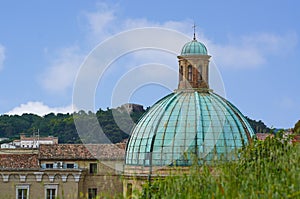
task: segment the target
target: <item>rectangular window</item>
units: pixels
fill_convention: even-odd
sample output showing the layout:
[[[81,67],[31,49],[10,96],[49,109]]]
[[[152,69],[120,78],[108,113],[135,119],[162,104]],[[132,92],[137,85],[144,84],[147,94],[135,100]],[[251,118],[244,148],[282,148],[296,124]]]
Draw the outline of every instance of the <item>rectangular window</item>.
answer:
[[[97,163],[90,163],[90,174],[96,174],[97,172]]]
[[[74,164],[67,164],[67,168],[74,168]]]
[[[56,199],[57,197],[57,193],[58,185],[52,184],[48,185],[45,185],[45,199]]]
[[[97,188],[89,188],[88,191],[88,199],[96,199],[97,195]]]
[[[55,199],[56,195],[56,189],[46,189],[46,199]]]
[[[17,185],[16,188],[16,199],[29,199],[29,185]]]
[[[46,168],[53,168],[53,163],[46,163]]]
[[[21,199],[27,199],[27,191],[29,190],[25,189],[18,189],[18,197],[16,198]]]

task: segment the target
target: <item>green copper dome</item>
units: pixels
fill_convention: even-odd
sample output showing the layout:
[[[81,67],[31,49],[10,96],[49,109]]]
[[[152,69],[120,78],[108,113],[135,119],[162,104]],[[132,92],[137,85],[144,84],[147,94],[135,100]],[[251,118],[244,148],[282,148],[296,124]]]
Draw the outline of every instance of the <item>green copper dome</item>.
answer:
[[[144,166],[191,165],[192,163],[191,153],[196,155],[202,163],[203,162],[224,158],[227,159],[232,159],[232,152],[242,147],[248,143],[254,133],[251,127],[245,118],[236,107],[226,100],[213,92],[191,92],[184,91],[180,92],[174,92],[163,98],[150,108],[148,112],[143,116],[133,130],[126,149],[125,165],[131,165]]]
[[[190,42],[186,43],[183,47],[181,51],[181,55],[207,55],[207,49],[203,43],[199,42],[195,39]]]

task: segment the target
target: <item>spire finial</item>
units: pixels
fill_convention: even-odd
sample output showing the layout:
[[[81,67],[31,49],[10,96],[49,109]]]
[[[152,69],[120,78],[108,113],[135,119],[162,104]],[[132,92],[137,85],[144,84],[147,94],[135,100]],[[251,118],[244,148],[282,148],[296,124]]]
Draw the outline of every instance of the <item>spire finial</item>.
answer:
[[[196,35],[195,34],[196,30],[196,26],[195,21],[193,26],[192,26],[194,31],[194,35],[193,40],[196,40]]]

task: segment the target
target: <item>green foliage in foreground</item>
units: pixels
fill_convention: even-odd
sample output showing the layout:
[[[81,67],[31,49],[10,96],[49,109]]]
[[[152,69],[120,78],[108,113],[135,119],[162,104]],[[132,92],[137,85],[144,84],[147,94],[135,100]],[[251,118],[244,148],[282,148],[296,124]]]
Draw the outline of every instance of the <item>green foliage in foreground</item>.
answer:
[[[191,167],[190,173],[174,176],[169,176],[163,179],[162,178],[154,180],[150,183],[145,184],[142,193],[140,193],[139,198],[176,198],[180,199],[195,198],[300,198],[300,174],[299,170],[300,156],[300,149],[299,144],[291,144],[279,134],[274,138],[268,138],[264,141],[259,141],[255,140],[252,144],[239,152],[240,159],[236,161],[219,164],[216,166],[195,166]]]

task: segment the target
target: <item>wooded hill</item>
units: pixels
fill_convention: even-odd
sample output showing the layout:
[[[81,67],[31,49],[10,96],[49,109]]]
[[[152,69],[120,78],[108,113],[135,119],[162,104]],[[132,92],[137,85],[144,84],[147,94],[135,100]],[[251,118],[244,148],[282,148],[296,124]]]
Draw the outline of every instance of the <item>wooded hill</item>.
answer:
[[[11,116],[7,115],[0,115],[0,138],[9,138],[9,140],[18,139],[20,134],[23,133],[27,136],[31,136],[38,131],[40,136],[53,136],[58,137],[60,143],[81,143],[81,139],[78,135],[74,121],[74,117],[83,116],[87,118],[94,118],[96,117],[106,136],[114,143],[120,142],[129,137],[129,133],[134,124],[129,122],[128,121],[128,111],[122,108],[114,109],[108,109],[106,110],[99,109],[96,113],[80,111],[78,113],[70,114],[61,114],[63,113],[55,114],[51,113],[42,117],[32,114],[24,114],[20,116],[16,115]],[[255,132],[262,132],[266,133],[271,131],[262,121],[257,121],[247,118],[247,119],[253,128]],[[130,111],[130,117],[133,122],[137,122],[138,120],[148,109],[134,109]],[[116,117],[119,125],[127,127],[125,128],[120,128],[115,121]],[[93,134],[97,135],[97,132],[90,132]],[[92,125],[98,125],[97,123]]]

